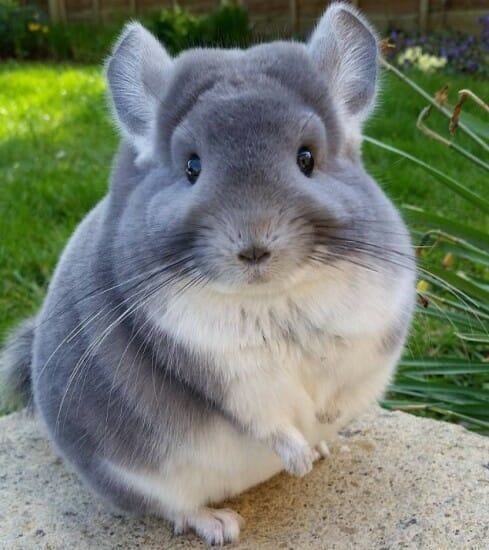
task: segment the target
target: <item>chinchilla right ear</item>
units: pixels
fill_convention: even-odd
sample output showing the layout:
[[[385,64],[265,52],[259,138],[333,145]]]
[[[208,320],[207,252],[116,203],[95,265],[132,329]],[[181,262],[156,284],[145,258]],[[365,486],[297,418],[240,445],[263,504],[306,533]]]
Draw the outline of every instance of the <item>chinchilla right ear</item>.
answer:
[[[140,24],[134,21],[125,26],[113,49],[112,53],[106,63],[106,76],[109,87],[114,116],[121,130],[132,142],[138,154],[136,161],[139,165],[150,159],[152,151],[152,136],[157,106],[162,96],[172,68],[172,59],[156,38]]]

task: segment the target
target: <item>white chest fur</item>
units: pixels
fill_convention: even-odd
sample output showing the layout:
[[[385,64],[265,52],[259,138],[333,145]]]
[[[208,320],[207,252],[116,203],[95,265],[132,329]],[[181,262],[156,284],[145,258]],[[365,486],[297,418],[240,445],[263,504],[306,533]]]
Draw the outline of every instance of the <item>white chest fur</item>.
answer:
[[[156,323],[174,338],[188,348],[210,356],[223,383],[237,386],[234,401],[244,395],[249,407],[263,407],[263,415],[296,415],[294,422],[313,437],[317,417],[326,424],[336,425],[354,415],[367,403],[380,396],[398,355],[397,348],[387,355],[380,344],[387,330],[399,319],[411,297],[411,276],[395,278],[390,274],[372,273],[346,266],[339,266],[348,271],[348,277],[338,277],[335,270],[303,275],[302,281],[282,293],[264,291],[260,293],[221,294],[205,289],[194,289],[171,302],[166,296],[164,309],[154,308],[151,313]],[[306,396],[315,412],[311,417],[307,410]],[[303,412],[294,410],[302,404]]]

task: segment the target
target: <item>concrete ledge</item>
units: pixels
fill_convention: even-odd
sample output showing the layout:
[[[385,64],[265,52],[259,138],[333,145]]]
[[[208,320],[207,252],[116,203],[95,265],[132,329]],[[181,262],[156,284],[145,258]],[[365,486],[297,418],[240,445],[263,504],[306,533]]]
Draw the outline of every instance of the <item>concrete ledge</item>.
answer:
[[[310,475],[299,481],[283,474],[235,500],[231,505],[247,519],[239,544],[232,547],[243,549],[418,549],[461,548],[480,549],[489,547],[489,439],[468,432],[458,426],[375,409],[347,429],[329,459],[318,464]],[[104,549],[123,548],[166,549],[203,547],[202,543],[194,536],[173,537],[165,522],[157,519],[133,519],[110,512],[77,481],[54,455],[34,420],[20,412],[0,420],[0,548],[19,549]]]

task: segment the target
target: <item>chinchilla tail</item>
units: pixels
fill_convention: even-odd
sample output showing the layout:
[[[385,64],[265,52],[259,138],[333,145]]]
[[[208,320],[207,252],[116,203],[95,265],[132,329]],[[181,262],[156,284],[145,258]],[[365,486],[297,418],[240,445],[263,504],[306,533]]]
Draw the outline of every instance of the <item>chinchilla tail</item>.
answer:
[[[35,323],[36,319],[32,317],[21,323],[7,338],[2,350],[0,350],[0,412],[4,413],[13,411],[23,406],[32,406],[32,384],[31,373],[32,351],[34,336]]]

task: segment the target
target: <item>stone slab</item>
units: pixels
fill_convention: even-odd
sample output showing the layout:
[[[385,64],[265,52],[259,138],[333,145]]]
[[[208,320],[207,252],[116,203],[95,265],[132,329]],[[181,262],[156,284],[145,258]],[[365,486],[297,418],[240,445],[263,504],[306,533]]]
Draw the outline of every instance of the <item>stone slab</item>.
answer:
[[[282,474],[229,503],[247,520],[236,549],[462,549],[489,549],[489,439],[469,432],[457,426],[375,408],[349,427],[334,447],[330,457],[316,465],[312,473],[301,480]],[[165,521],[153,518],[137,519],[114,513],[87,491],[54,454],[35,420],[21,412],[0,419],[0,548],[17,549],[174,549],[199,548],[205,546],[193,534],[174,537]]]

